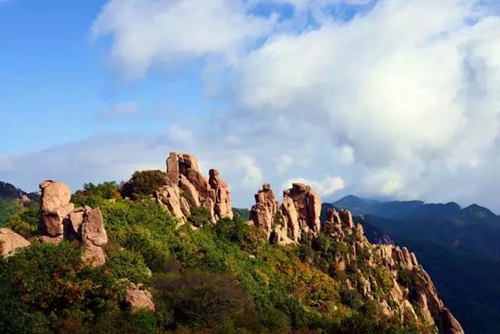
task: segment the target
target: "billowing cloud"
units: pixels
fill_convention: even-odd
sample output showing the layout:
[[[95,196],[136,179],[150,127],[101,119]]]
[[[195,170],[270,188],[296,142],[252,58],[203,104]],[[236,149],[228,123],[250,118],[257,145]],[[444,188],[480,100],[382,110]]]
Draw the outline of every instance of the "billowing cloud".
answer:
[[[287,180],[283,185],[283,189],[291,188],[292,184],[297,183],[307,184],[311,186],[315,191],[317,191],[320,196],[331,196],[336,192],[345,188],[345,181],[338,177],[331,177],[329,176],[322,180],[310,180],[302,178],[296,178]]]
[[[169,150],[189,151],[199,155],[204,166],[219,168],[223,177],[230,183],[238,205],[249,204],[260,183],[269,181],[279,194],[279,186],[301,177],[324,195],[349,192],[362,195],[438,201],[478,202],[500,211],[497,197],[500,181],[496,174],[500,167],[500,36],[499,2],[472,0],[387,0],[383,1],[287,0],[206,0],[109,0],[92,27],[94,35],[109,42],[110,63],[126,78],[140,80],[150,71],[161,71],[163,66],[196,63],[209,100],[215,95],[223,109],[187,123],[177,119],[165,134],[132,141],[134,153],[122,143],[106,145],[97,140],[90,140],[69,148],[61,147],[44,152],[0,157],[0,177],[8,176],[21,181],[13,166],[33,166],[34,161],[43,160],[36,170],[53,170],[54,164],[61,167],[60,175],[84,180],[85,175],[104,177],[157,161],[161,164]],[[352,6],[360,12],[349,19],[336,17],[330,6]],[[277,5],[286,3],[294,7],[294,13],[282,13]],[[271,13],[261,14],[258,9],[263,4],[272,7]],[[39,173],[26,167],[24,172]]]
[[[105,7],[93,25],[92,30],[95,37],[100,37],[112,35],[112,46],[110,52],[110,58],[114,65],[123,72],[124,76],[128,78],[141,78],[151,66],[155,66],[175,63],[184,58],[211,56],[221,56],[230,61],[236,61],[239,54],[244,51],[247,43],[251,43],[260,37],[269,27],[268,22],[261,18],[250,15],[246,15],[247,9],[243,2],[230,0],[205,0],[201,3],[196,0],[111,0]]]

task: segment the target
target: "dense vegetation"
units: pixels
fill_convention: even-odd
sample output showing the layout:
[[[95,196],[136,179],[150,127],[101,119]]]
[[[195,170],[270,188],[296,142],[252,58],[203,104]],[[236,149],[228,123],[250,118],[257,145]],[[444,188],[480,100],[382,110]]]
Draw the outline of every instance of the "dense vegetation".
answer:
[[[78,205],[99,206],[103,213],[110,242],[106,247],[107,263],[99,268],[85,267],[80,259],[81,251],[78,245],[66,242],[56,245],[36,243],[5,260],[0,260],[0,332],[17,333],[161,333],[165,332],[246,333],[330,332],[339,333],[420,333],[425,330],[410,318],[390,317],[383,315],[377,302],[364,299],[358,291],[346,288],[346,277],[355,283],[358,270],[372,270],[363,265],[363,252],[359,251],[358,268],[349,267],[343,272],[332,267],[332,260],[340,253],[348,251],[345,246],[324,235],[314,239],[306,238],[300,246],[287,248],[269,244],[258,229],[248,225],[237,215],[234,220],[224,219],[215,224],[200,224],[201,228],[193,230],[188,223],[178,228],[178,222],[152,200],[145,198],[151,183],[142,186],[136,176],[133,193],[136,201],[122,198],[123,190],[114,183],[88,184],[73,196],[73,202]],[[144,311],[133,313],[124,306],[123,300],[128,282],[140,283],[153,292],[156,312]],[[7,227],[29,238],[36,235],[39,212],[38,208],[25,208],[7,220]],[[388,280],[386,271],[374,269],[382,297]],[[196,210],[190,220],[199,222],[205,220],[207,212]]]

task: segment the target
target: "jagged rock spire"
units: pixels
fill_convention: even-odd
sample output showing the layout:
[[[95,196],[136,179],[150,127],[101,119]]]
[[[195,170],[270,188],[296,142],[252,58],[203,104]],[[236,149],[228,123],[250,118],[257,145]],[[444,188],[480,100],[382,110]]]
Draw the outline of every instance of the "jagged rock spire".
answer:
[[[194,155],[171,152],[166,162],[166,177],[167,185],[156,192],[155,196],[158,202],[163,205],[173,214],[185,223],[190,214],[190,207],[201,207],[206,209],[210,212],[213,223],[222,218],[233,218],[232,205],[229,187],[220,176],[218,170],[212,168],[209,172],[209,178],[207,179],[201,174],[198,161]]]
[[[320,217],[321,207],[321,202],[320,198],[317,194],[310,186],[302,184],[296,183],[291,188],[283,192],[283,202],[280,207],[269,184],[264,184],[262,189],[255,196],[256,203],[251,210],[251,218],[255,225],[265,231],[268,238],[281,244],[297,243],[300,241],[302,233],[311,233],[316,235],[321,229]]]

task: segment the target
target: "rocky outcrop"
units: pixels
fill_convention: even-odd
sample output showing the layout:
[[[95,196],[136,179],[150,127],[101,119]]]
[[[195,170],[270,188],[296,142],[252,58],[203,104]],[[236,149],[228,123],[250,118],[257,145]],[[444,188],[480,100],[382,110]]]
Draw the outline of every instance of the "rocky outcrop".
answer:
[[[320,220],[321,201],[317,193],[306,184],[293,184],[292,188],[283,192],[283,203],[279,205],[269,184],[264,184],[262,189],[255,196],[256,204],[251,208],[250,217],[254,225],[265,232],[269,241],[281,244],[298,243],[304,234],[315,236],[321,231],[339,244],[337,248],[345,250],[334,255],[331,271],[356,270],[355,279],[347,279],[344,283],[345,289],[356,290],[365,299],[377,301],[387,315],[405,317],[411,316],[421,323],[435,325],[439,333],[454,334],[463,333],[463,329],[439,298],[432,280],[419,263],[415,255],[406,248],[401,248],[391,244],[371,244],[365,235],[365,230],[363,224],[356,224],[350,211],[346,210],[337,211],[334,207],[327,208],[323,215],[323,225]]]
[[[233,214],[230,191],[228,184],[221,178],[219,172],[214,169],[209,170],[209,179],[205,178],[200,171],[199,165],[195,156],[188,154],[171,152],[166,162],[167,170],[166,174],[167,186],[163,187],[156,192],[155,196],[156,200],[175,216],[180,219],[181,224],[185,223],[190,215],[190,207],[199,207],[207,209],[210,213],[213,223],[223,218],[233,218]]]
[[[138,312],[136,311],[142,310],[155,311],[155,305],[153,301],[153,297],[150,291],[144,290],[140,284],[138,285],[131,283],[128,289],[126,294],[125,303],[133,312]]]
[[[15,254],[18,249],[30,246],[30,242],[21,236],[17,234],[10,229],[0,228],[0,257],[3,258],[9,257]]]
[[[42,182],[40,185],[41,193],[41,203],[40,203],[42,215],[41,232],[51,237],[57,237],[64,234],[64,226],[63,224],[64,220],[73,209],[74,211],[74,206],[71,202],[70,204],[71,194],[69,187],[63,183],[50,180]]]
[[[103,220],[102,214],[99,208],[94,209],[85,210],[80,228],[81,241],[84,248],[83,261],[90,265],[97,266],[103,265],[106,261],[103,247],[108,243],[108,239]]]
[[[349,250],[342,259],[336,259],[335,269],[339,270],[345,270],[345,264],[341,267],[336,263],[346,263],[357,269],[359,278],[356,286],[351,282],[345,285],[350,285],[366,298],[380,301],[379,302],[387,315],[399,315],[403,317],[411,314],[417,319],[420,314],[422,323],[434,324],[440,333],[458,334],[464,332],[456,318],[452,315],[439,298],[435,287],[430,277],[418,262],[417,257],[405,247],[401,248],[390,244],[372,245],[365,236],[363,226],[359,224],[355,224],[349,211],[343,210],[339,212],[331,208],[328,212],[328,218],[323,227],[323,231],[336,240],[344,243]],[[389,280],[390,284],[385,298],[380,300],[380,295],[375,295],[374,291],[380,290],[375,280],[371,275],[379,270],[383,270],[390,274]],[[357,261],[365,261],[371,269],[360,271]],[[363,252],[363,260],[359,259],[359,252]],[[410,285],[406,280],[411,280]]]
[[[310,233],[317,234],[321,228],[320,216],[321,212],[321,200],[318,194],[308,185],[298,183],[294,183],[291,189],[286,190],[283,192],[284,204],[286,200],[286,205],[283,206],[283,212],[287,220],[287,226],[299,226],[300,230],[306,233],[312,232]],[[295,217],[294,208],[297,213],[297,217]]]
[[[40,184],[41,194],[40,204],[42,213],[40,227],[40,231],[42,235],[39,239],[41,242],[59,244],[62,240],[79,241],[83,248],[83,253],[82,257],[83,261],[89,265],[98,266],[105,264],[105,254],[103,248],[107,243],[108,239],[103,220],[102,214],[99,208],[93,209],[89,207],[75,209],[74,204],[70,203],[71,197],[71,192],[68,186],[63,183],[54,181],[45,181]]]
[[[265,232],[268,239],[270,238],[273,228],[274,224],[274,220],[277,214],[279,214],[279,205],[275,198],[274,192],[269,184],[264,184],[262,188],[255,196],[255,200],[256,204],[251,208],[250,214],[250,218],[258,228],[262,229]]]
[[[210,187],[214,190],[215,194],[214,213],[215,218],[219,219],[227,217],[233,219],[233,214],[230,193],[228,184],[224,181],[222,179],[219,174],[219,171],[215,169],[211,169],[209,172],[209,183]]]
[[[317,235],[321,228],[320,218],[321,208],[321,199],[313,189],[305,184],[293,184],[292,188],[283,192],[283,203],[279,205],[269,184],[264,184],[262,189],[255,196],[256,203],[251,210],[250,217],[254,225],[265,231],[268,239],[276,243],[282,244],[299,243],[303,233]]]

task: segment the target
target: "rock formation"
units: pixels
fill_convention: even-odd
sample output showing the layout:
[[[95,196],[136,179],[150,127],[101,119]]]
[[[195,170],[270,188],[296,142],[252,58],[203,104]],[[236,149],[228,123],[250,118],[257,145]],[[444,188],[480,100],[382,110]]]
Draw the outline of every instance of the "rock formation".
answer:
[[[402,248],[392,245],[372,245],[365,236],[363,226],[353,222],[351,213],[345,209],[339,212],[331,208],[328,212],[328,218],[323,227],[323,231],[336,240],[343,242],[351,250],[342,257],[336,260],[335,269],[340,270],[345,270],[345,263],[357,268],[358,252],[362,252],[370,268],[369,272],[375,271],[379,268],[385,268],[390,274],[391,286],[388,293],[389,299],[379,300],[387,315],[403,315],[410,313],[416,318],[419,313],[425,323],[435,324],[440,333],[455,334],[464,333],[462,327],[440,300],[432,280],[419,263],[415,255],[406,248]],[[377,287],[375,281],[368,276],[366,271],[362,271],[358,268],[358,286],[352,286],[352,289],[357,289],[365,298],[377,300],[375,293]],[[405,275],[410,275],[416,283],[411,292],[398,281]],[[348,239],[347,235],[353,236]],[[343,263],[339,267],[338,263]]]
[[[311,232],[316,235],[321,229],[320,215],[321,211],[321,200],[318,194],[308,185],[298,183],[294,183],[291,189],[286,190],[282,193],[284,198],[289,198],[288,202],[294,206],[298,215],[297,220],[295,221],[287,221],[287,226],[298,224],[301,230],[307,233]],[[284,211],[286,217],[290,216],[286,208]],[[289,209],[290,205],[288,205]]]
[[[201,173],[196,157],[188,154],[171,152],[166,162],[167,170],[167,185],[158,190],[155,195],[156,200],[175,216],[185,223],[190,215],[190,207],[201,207],[206,209],[210,212],[213,223],[222,218],[233,218],[231,199],[229,187],[220,176],[218,171],[214,169],[209,171],[209,179],[206,179]]]
[[[273,228],[275,218],[278,213],[279,215],[279,205],[275,198],[274,192],[272,190],[270,184],[264,184],[262,190],[259,190],[255,197],[256,204],[251,208],[250,214],[250,218],[258,228],[262,229],[266,234],[268,239],[270,238]]]
[[[71,193],[69,187],[63,183],[54,181],[45,181],[40,184],[41,194],[40,204],[42,213],[42,220],[39,227],[42,235],[39,241],[58,244],[64,239],[80,242],[83,247],[83,259],[88,265],[99,266],[105,263],[105,255],[102,247],[107,244],[108,240],[101,212],[99,208],[93,209],[89,207],[75,209],[74,204],[70,203],[71,197]]]
[[[27,247],[31,244],[26,239],[10,230],[5,228],[0,228],[0,258],[10,257],[10,256],[14,255],[17,250],[21,248]]]
[[[332,271],[345,271],[347,266],[356,271],[357,280],[353,282],[348,279],[344,282],[346,289],[356,290],[366,299],[378,301],[387,315],[406,317],[409,314],[423,322],[435,325],[440,333],[451,334],[459,334],[464,333],[461,326],[439,298],[432,280],[419,263],[415,255],[406,248],[402,248],[389,244],[374,245],[369,242],[364,233],[363,225],[355,224],[352,214],[347,210],[338,211],[333,208],[328,208],[325,221],[320,223],[321,199],[309,186],[302,184],[293,184],[292,188],[284,191],[283,202],[280,207],[269,184],[264,184],[262,189],[255,196],[256,204],[251,208],[250,217],[254,225],[265,232],[268,240],[281,244],[298,243],[303,234],[317,235],[321,231],[343,245],[345,252],[339,252],[332,264]],[[386,280],[386,295],[381,299],[377,280],[372,277],[380,268],[391,275]],[[412,291],[401,282],[402,277],[412,276]],[[361,270],[358,261],[368,264],[368,269]]]
[[[153,301],[153,297],[150,291],[144,290],[140,284],[136,285],[136,284],[131,283],[129,288],[128,288],[125,300],[126,305],[134,312],[138,311],[142,309],[142,310],[155,311],[155,305]]]
[[[269,184],[264,184],[262,189],[255,196],[256,203],[251,210],[250,217],[254,224],[265,231],[268,239],[280,244],[299,243],[302,233],[317,235],[321,228],[320,218],[321,208],[321,201],[316,192],[306,185],[296,183],[289,189],[284,191],[283,196],[283,202],[281,206],[277,202]]]
[[[62,183],[49,180],[50,181],[45,181],[40,184],[41,194],[41,207],[42,217],[41,232],[47,236],[56,238],[64,234],[64,226],[63,224],[64,220],[74,208],[74,204],[70,203],[71,195],[69,187]]]

